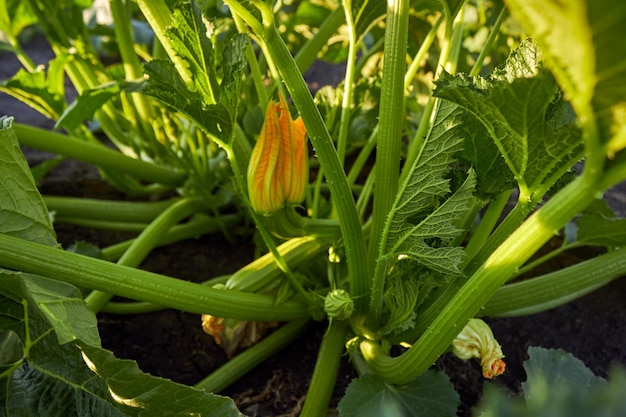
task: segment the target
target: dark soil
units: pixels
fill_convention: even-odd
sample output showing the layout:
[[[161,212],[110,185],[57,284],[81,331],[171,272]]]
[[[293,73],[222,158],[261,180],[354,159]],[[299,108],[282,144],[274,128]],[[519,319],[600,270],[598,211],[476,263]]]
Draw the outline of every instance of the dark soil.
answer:
[[[543,313],[527,317],[489,320],[495,335],[503,347],[508,370],[494,382],[517,394],[525,377],[522,365],[529,346],[561,348],[577,356],[595,373],[605,377],[613,363],[626,365],[626,280],[620,279],[595,292],[565,306]],[[186,384],[195,384],[226,360],[224,353],[200,327],[200,316],[171,310],[160,312],[135,316],[99,315],[99,325],[103,346],[113,351],[119,358],[135,359],[143,371]],[[222,393],[234,399],[245,414],[252,416],[297,415],[305,395],[325,326],[319,322],[296,342],[261,365]],[[253,258],[253,246],[247,242],[232,245],[218,237],[203,237],[154,250],[141,268],[178,278],[197,281],[232,272]],[[69,195],[102,198],[125,198],[122,194],[112,189],[100,179],[96,171],[80,163],[66,161],[54,170],[41,185],[41,192],[54,195]],[[484,381],[476,361],[464,362],[445,354],[434,366],[448,374],[461,397],[460,416],[468,416],[480,398]],[[59,224],[57,230],[59,241],[65,248],[76,241],[85,241],[103,247],[127,238],[125,234],[98,231]],[[0,114],[14,115],[17,122],[50,128],[52,123],[41,118],[38,114],[7,96],[0,94]],[[351,379],[357,376],[345,358],[342,363],[332,404],[336,406]],[[606,197],[623,216],[626,209],[626,187],[622,186]],[[8,55],[0,52],[0,79],[5,79],[17,71],[17,63]],[[46,62],[50,55],[41,40],[36,38],[28,48],[37,62]],[[29,162],[35,164],[48,157],[45,153],[26,149]],[[590,253],[580,252],[558,260],[567,264],[589,257]]]

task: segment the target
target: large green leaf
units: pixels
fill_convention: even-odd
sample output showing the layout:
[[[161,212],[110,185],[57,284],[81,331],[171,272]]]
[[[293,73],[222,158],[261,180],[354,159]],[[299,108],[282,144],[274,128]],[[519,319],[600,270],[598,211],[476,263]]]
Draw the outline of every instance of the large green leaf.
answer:
[[[541,186],[552,184],[556,179],[549,176],[555,172],[561,173],[582,156],[582,141],[580,133],[571,123],[564,124],[562,106],[567,105],[560,100],[557,85],[548,72],[542,69],[540,53],[530,41],[526,41],[519,48],[512,52],[504,68],[496,71],[487,79],[480,77],[469,77],[462,74],[455,76],[444,74],[438,82],[434,95],[458,104],[466,109],[478,120],[482,123],[523,191],[530,194]]]
[[[25,239],[52,246],[56,245],[56,237],[52,227],[47,209],[37,189],[32,175],[19,147],[18,142],[12,127],[12,118],[3,116],[0,120],[0,170],[2,177],[0,184],[0,232]]]
[[[626,3],[609,0],[570,0],[566,1],[552,0],[506,0],[505,2],[511,11],[542,49],[553,73],[584,123],[589,123],[597,116],[604,142],[609,142],[609,154],[626,147],[626,85],[623,81],[626,77],[626,43],[620,40],[626,38]]]
[[[71,285],[31,274],[9,271],[0,271],[1,284],[0,291],[11,297],[0,300],[0,325],[16,332],[21,338],[27,361],[16,371],[11,374],[7,387],[8,395],[2,405],[8,410],[38,410],[47,406],[45,414],[37,412],[10,415],[38,416],[43,415],[70,417],[75,416],[127,415],[134,416],[217,416],[230,417],[241,416],[231,399],[214,395],[142,373],[134,361],[116,359],[111,352],[101,349],[96,317],[87,307],[77,290]],[[51,392],[62,397],[64,401],[48,401],[45,394]],[[22,302],[14,302],[15,298],[21,298]],[[112,405],[122,410],[113,409]]]
[[[560,349],[553,350],[534,347],[528,348],[529,360],[525,362],[524,366],[528,378],[526,383],[522,383],[522,387],[525,393],[526,400],[534,401],[533,396],[534,385],[536,386],[545,383],[546,388],[555,386],[568,387],[583,395],[587,395],[591,390],[600,386],[607,382],[603,379],[596,376],[585,366],[583,362],[576,358],[572,355]]]
[[[528,378],[522,385],[526,402],[519,398],[511,398],[510,395],[492,386],[487,386],[483,399],[475,414],[484,417],[615,417],[626,415],[626,373],[622,370],[614,370],[610,376],[610,383],[596,376],[579,360],[562,350],[547,349],[531,347],[529,351],[529,359],[524,365]]]
[[[432,371],[428,371],[415,380],[405,385],[395,386],[385,383],[378,377],[374,375],[369,375],[353,380],[339,404],[338,408],[342,417],[380,416],[391,417],[451,417],[456,416],[459,399],[452,385],[444,374]]]
[[[463,257],[463,248],[446,246],[449,242],[460,234],[461,230],[456,227],[456,223],[469,207],[474,186],[474,175],[471,171],[467,180],[450,196],[450,179],[445,177],[454,161],[454,155],[463,148],[462,126],[462,109],[450,102],[439,105],[436,120],[427,140],[405,180],[401,186],[388,218],[384,233],[383,252],[386,258],[408,257],[437,272],[454,275],[461,274],[458,265]]]

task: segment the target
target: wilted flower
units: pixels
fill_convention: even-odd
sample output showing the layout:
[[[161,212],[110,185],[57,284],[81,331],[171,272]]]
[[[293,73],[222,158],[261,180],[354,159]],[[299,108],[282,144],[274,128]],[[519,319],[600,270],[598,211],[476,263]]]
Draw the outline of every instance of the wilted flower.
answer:
[[[254,344],[262,338],[268,330],[272,329],[278,326],[278,322],[255,322],[226,318],[216,317],[208,314],[204,314],[201,319],[204,332],[212,336],[217,344],[223,348],[229,358],[233,357],[239,351]]]
[[[476,358],[480,359],[484,377],[490,379],[503,373],[506,365],[502,359],[504,357],[501,347],[496,340],[489,326],[483,321],[479,319],[471,319],[465,327],[452,343],[452,352],[461,359],[466,360],[472,358]]]
[[[250,163],[248,169],[248,187],[251,204],[254,210],[263,213],[270,213],[280,208],[286,203],[299,204],[304,199],[306,186],[308,178],[308,162],[306,137],[306,130],[301,117],[293,121],[284,97],[279,93],[279,103],[272,101],[268,104],[265,120],[258,140],[252,152]]]

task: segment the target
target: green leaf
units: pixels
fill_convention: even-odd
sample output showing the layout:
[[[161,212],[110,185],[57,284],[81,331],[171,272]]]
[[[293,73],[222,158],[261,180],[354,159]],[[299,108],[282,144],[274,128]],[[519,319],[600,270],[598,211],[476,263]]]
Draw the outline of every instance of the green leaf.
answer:
[[[452,157],[462,149],[463,140],[461,127],[462,123],[462,109],[451,103],[442,103],[439,108],[435,122],[427,140],[400,189],[385,226],[385,237],[382,242],[384,255],[388,259],[396,258],[400,255],[416,260],[430,269],[448,275],[460,275],[458,265],[463,259],[463,250],[459,247],[448,247],[447,244],[462,232],[455,224],[469,207],[475,182],[475,177],[472,171],[463,184],[450,196],[450,180],[445,177],[455,159]]]
[[[171,18],[172,25],[166,29],[166,35],[170,39],[178,57],[182,60],[185,66],[177,66],[177,70],[188,87],[194,86],[193,91],[199,91],[205,104],[214,104],[217,100],[217,77],[215,71],[213,48],[209,35],[213,28],[212,24],[203,16],[198,3],[193,2],[179,2],[173,7]]]
[[[526,403],[520,398],[514,398],[493,386],[487,386],[477,414],[483,417],[601,417],[626,415],[626,398],[623,394],[626,389],[626,373],[621,369],[615,369],[610,374],[610,383],[596,376],[579,360],[570,354],[560,350],[531,347],[529,351],[529,359],[524,365],[528,378],[527,382],[522,384]]]
[[[620,218],[609,217],[599,214],[585,214],[576,221],[578,228],[577,239],[577,243],[584,245],[615,247],[626,246],[626,219]]]
[[[203,96],[197,91],[193,92],[189,90],[171,62],[162,60],[154,60],[145,64],[145,71],[149,76],[149,80],[144,87],[143,92],[160,100],[184,114],[200,126],[206,131],[225,142],[230,139],[237,113],[242,76],[246,63],[243,51],[247,41],[244,35],[238,35],[233,38],[224,49],[222,60],[223,68],[223,78],[220,88],[219,102],[215,104],[207,104]]]
[[[56,238],[47,209],[37,189],[30,170],[19,147],[16,136],[12,128],[12,118],[2,116],[0,120],[0,172],[2,172],[2,180],[0,184],[0,232],[25,239],[52,246],[56,245]]]
[[[35,24],[38,20],[28,5],[28,3],[21,0],[0,0],[0,30],[15,40],[25,27]]]
[[[389,312],[389,316],[385,321],[385,325],[382,331],[383,334],[398,333],[413,327],[416,314],[415,311],[416,304],[420,290],[420,283],[416,277],[409,277],[393,274],[386,280],[385,289],[383,296],[383,301],[385,306],[385,310]],[[394,270],[398,269],[398,264],[395,265]]]
[[[393,386],[384,382],[378,377],[374,375],[367,375],[352,381],[338,406],[341,417],[377,416],[394,417],[451,417],[456,416],[459,399],[452,385],[444,374],[431,371],[427,371],[415,380],[407,384],[399,386]]]
[[[21,337],[28,365],[24,365],[12,374],[8,386],[9,397],[6,408],[10,410],[23,408],[36,410],[48,403],[50,414],[8,414],[19,415],[81,416],[85,415],[180,416],[240,416],[233,402],[229,399],[211,394],[142,373],[133,361],[116,359],[111,353],[102,349],[97,331],[96,317],[87,307],[76,288],[70,285],[35,275],[9,271],[0,271],[1,292],[10,295],[12,299],[21,298],[25,302],[19,303],[7,298],[0,300],[0,325],[16,332]],[[43,392],[51,392],[61,396],[65,400],[41,402],[46,398]],[[102,412],[111,409],[110,405],[114,405],[125,412]]]
[[[94,113],[101,108],[107,101],[120,94],[120,85],[116,82],[111,82],[97,88],[84,90],[65,110],[59,117],[55,125],[55,128],[63,127],[69,129],[75,129],[82,123],[93,119]]]
[[[13,77],[5,81],[0,81],[0,91],[8,94],[14,97],[28,105],[50,119],[55,120],[62,114],[67,104],[66,103],[64,93],[64,73],[63,68],[68,58],[67,55],[61,54],[49,62],[47,73],[43,66],[39,67],[34,72],[29,72],[24,69],[20,69]]]
[[[538,51],[530,41],[526,41],[519,48],[512,52],[504,68],[496,71],[487,79],[480,77],[468,77],[462,74],[455,76],[444,74],[437,83],[434,95],[461,105],[483,124],[524,193],[528,195],[542,186],[550,186],[557,179],[549,176],[555,172],[559,173],[568,168],[582,156],[582,141],[580,133],[574,125],[563,124],[561,118],[562,112],[554,107],[554,103],[559,103],[558,87],[551,75],[541,68],[541,57]]]
[[[613,136],[613,140],[609,145],[610,154],[626,147],[626,120],[623,116],[626,109],[626,85],[623,81],[626,77],[626,44],[615,40],[626,38],[626,3],[607,0],[573,0],[565,2],[554,0],[508,0],[507,4],[513,15],[533,37],[544,52],[546,60],[558,81],[573,105],[578,115],[587,123],[597,116],[605,144]]]
[[[170,61],[154,60],[145,64],[145,70],[150,78],[143,91],[146,94],[154,97],[184,114],[211,134],[219,138],[226,138],[232,130],[232,122],[229,112],[222,104],[212,105],[205,105],[202,96],[197,92],[190,92]]]
[[[99,417],[103,416],[118,417],[127,416],[113,404],[97,397],[33,368],[24,365],[12,375],[8,385],[6,403],[1,409],[13,417],[71,417],[75,416],[88,417]]]
[[[158,417],[163,416],[182,417],[186,416],[229,417],[242,416],[231,399],[211,394],[163,379],[150,376],[141,372],[134,361],[117,359],[109,351],[89,346],[82,346],[82,352],[91,369],[105,381],[113,397],[124,412],[131,416],[146,417],[151,416]]]
[[[514,178],[505,161],[494,142],[490,137],[485,127],[474,117],[470,114],[465,114],[464,119],[463,128],[465,131],[464,135],[466,139],[464,148],[459,158],[469,162],[476,172],[477,182],[477,191],[482,195],[489,198],[507,190],[511,190],[514,186],[515,182]]]
[[[528,378],[522,385],[527,401],[532,398],[532,385],[537,384],[541,381],[546,384],[545,387],[562,386],[566,386],[574,390],[581,395],[586,395],[593,389],[599,387],[607,382],[603,379],[596,376],[585,366],[583,362],[576,358],[572,355],[560,349],[547,349],[535,347],[528,348],[529,360],[524,363],[524,367]]]

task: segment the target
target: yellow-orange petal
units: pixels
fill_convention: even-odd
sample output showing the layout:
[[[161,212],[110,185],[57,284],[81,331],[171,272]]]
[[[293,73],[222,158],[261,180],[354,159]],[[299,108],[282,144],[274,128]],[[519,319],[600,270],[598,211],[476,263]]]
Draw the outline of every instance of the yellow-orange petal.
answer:
[[[277,105],[271,101],[266,112],[266,117],[259,137],[252,152],[247,174],[249,196],[252,207],[255,211],[266,213],[274,211],[281,207],[284,202],[284,190],[276,171],[280,168],[280,151],[281,147],[279,119],[277,113]]]
[[[284,174],[290,177],[290,182],[285,181],[285,197],[287,202],[295,204],[301,203],[305,197],[306,187],[308,180],[308,174],[309,170],[308,163],[308,151],[306,139],[306,130],[300,117],[291,123],[291,144],[290,149],[292,162],[290,171],[284,171]]]
[[[292,120],[287,104],[283,96],[279,94],[280,103],[269,102],[264,123],[259,137],[252,153],[248,169],[248,187],[251,204],[254,210],[264,213],[269,213],[278,209],[286,202],[295,204],[299,203],[304,199],[306,187],[308,180],[308,156],[306,138],[306,130],[301,119]]]

